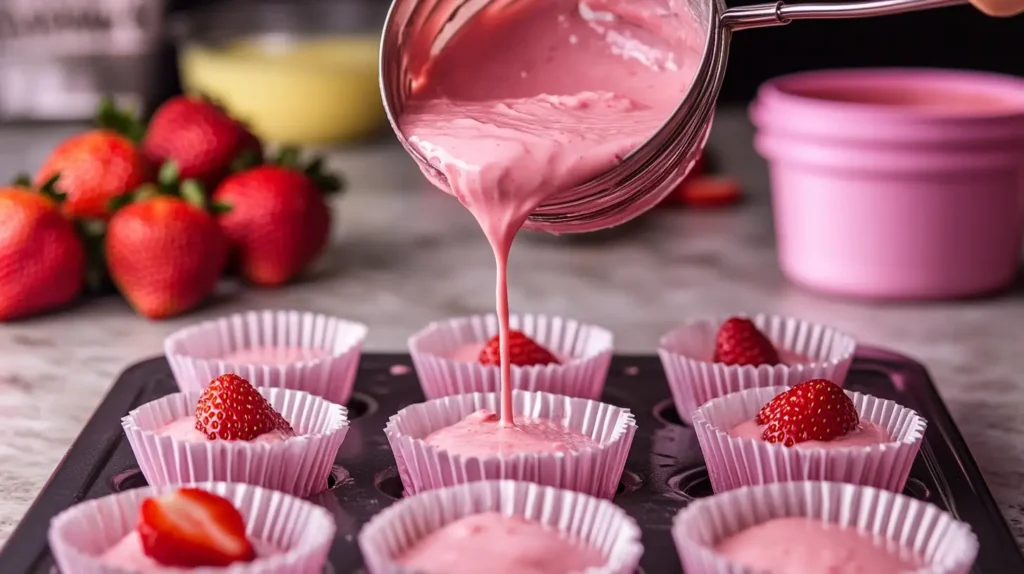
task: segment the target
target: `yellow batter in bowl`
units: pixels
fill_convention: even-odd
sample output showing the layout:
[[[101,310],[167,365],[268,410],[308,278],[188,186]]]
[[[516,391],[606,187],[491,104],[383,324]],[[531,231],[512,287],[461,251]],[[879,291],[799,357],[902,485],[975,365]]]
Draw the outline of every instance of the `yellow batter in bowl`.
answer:
[[[386,123],[379,92],[377,71],[379,36],[366,35],[302,38],[266,36],[239,39],[222,46],[184,44],[179,55],[182,81],[187,92],[207,95],[224,105],[231,113],[249,125],[260,137],[273,142],[295,144],[322,144],[351,142],[370,136]]]

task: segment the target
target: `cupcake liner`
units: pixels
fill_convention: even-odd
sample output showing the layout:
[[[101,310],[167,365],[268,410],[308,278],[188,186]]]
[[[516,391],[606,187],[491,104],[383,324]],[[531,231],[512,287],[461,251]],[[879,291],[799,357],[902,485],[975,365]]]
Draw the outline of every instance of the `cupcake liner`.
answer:
[[[392,416],[385,428],[405,490],[409,494],[464,483],[490,479],[507,479],[527,481],[581,492],[608,499],[615,494],[636,429],[635,419],[629,410],[590,400],[537,392],[513,391],[513,411],[516,417],[550,420],[594,439],[599,446],[572,453],[519,454],[511,456],[482,458],[461,456],[427,444],[423,439],[432,432],[454,424],[480,409],[500,412],[500,398],[497,393],[477,393],[447,397],[409,406]]]
[[[789,388],[781,386],[746,390],[713,400],[698,409],[693,418],[693,426],[702,451],[714,492],[721,492],[743,486],[799,480],[823,480],[868,485],[896,492],[902,491],[924,437],[927,421],[915,412],[894,402],[855,392],[845,391],[852,400],[862,420],[867,420],[886,430],[892,441],[880,445],[826,448],[794,448],[747,438],[731,437],[727,431],[742,422],[752,420],[761,407]]]
[[[718,328],[728,317],[695,320],[687,323],[663,336],[659,345],[659,353],[679,416],[685,423],[690,423],[694,411],[709,400],[735,392],[753,388],[784,385],[791,386],[814,378],[826,378],[839,386],[843,385],[856,349],[856,341],[849,335],[828,327],[793,318],[760,314],[750,318],[762,333],[775,344],[783,358],[793,355],[810,359],[808,363],[750,366],[735,366],[712,362]]]
[[[590,546],[600,551],[608,561],[603,567],[586,569],[585,574],[633,574],[636,570],[643,551],[639,527],[631,517],[611,502],[575,492],[524,482],[505,480],[493,480],[466,484],[428,492],[398,502],[371,519],[359,536],[359,544],[370,574],[412,574],[409,570],[395,563],[396,557],[427,535],[460,518],[484,512],[498,512],[507,516],[517,516],[549,526],[570,539]]]
[[[867,534],[877,536],[881,545],[893,551],[914,551],[928,566],[917,572],[931,574],[967,574],[974,563],[978,550],[978,541],[968,525],[935,506],[904,495],[870,487],[826,482],[791,482],[747,487],[691,503],[676,516],[671,531],[686,574],[754,574],[750,570],[729,563],[714,551],[714,546],[722,540],[745,529],[772,519],[798,516],[815,518],[844,527],[855,528]]]
[[[512,388],[527,391],[539,391],[591,399],[599,398],[603,389],[613,351],[613,334],[603,328],[560,317],[528,314],[514,315],[510,316],[510,328],[521,331],[559,357],[569,359],[561,364],[523,367],[512,365],[511,370]],[[428,399],[477,392],[497,392],[500,387],[500,368],[456,360],[450,357],[459,347],[478,343],[481,347],[499,332],[497,315],[477,315],[432,323],[409,339],[409,347],[421,386]]]
[[[335,533],[335,524],[329,512],[311,503],[286,494],[250,485],[219,482],[206,482],[188,485],[214,493],[230,500],[244,517],[248,538],[281,550],[279,554],[259,558],[253,562],[217,568],[213,567],[187,569],[198,574],[320,574],[324,568]],[[61,574],[125,574],[132,571],[103,564],[98,557],[135,529],[140,505],[144,499],[164,494],[178,487],[164,486],[140,488],[80,503],[58,514],[51,522],[48,534],[49,544]]]
[[[248,483],[304,497],[325,490],[329,473],[349,427],[346,408],[301,391],[260,388],[259,392],[289,421],[298,435],[279,443],[255,444],[243,441],[212,441],[190,442],[159,435],[155,431],[176,419],[195,415],[195,406],[202,392],[176,393],[148,403],[132,411],[122,419],[122,425],[142,472],[150,485],[157,486],[208,481],[223,481]]]
[[[226,373],[233,373],[247,379],[256,387],[286,388],[305,391],[339,404],[346,404],[351,394],[367,329],[365,325],[330,316],[310,312],[265,310],[236,314],[188,327],[172,334],[165,341],[165,351],[179,389],[186,392],[205,389],[212,379]],[[279,365],[228,362],[221,359],[231,353],[255,347],[288,347],[320,350],[330,353],[328,357]]]

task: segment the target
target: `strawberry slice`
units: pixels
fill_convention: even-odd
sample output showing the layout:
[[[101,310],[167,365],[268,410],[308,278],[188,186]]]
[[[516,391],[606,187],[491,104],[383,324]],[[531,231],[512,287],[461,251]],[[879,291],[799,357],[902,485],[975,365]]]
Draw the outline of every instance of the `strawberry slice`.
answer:
[[[222,567],[238,562],[252,562],[256,556],[254,548],[247,538],[242,516],[228,500],[203,490],[191,488],[182,488],[158,498],[148,498],[142,502],[137,528],[145,553],[162,565],[189,568],[209,566]]]
[[[510,364],[518,366],[529,366],[553,364],[561,363],[555,355],[520,331],[509,330],[509,340]],[[494,336],[486,345],[479,355],[479,362],[484,365],[500,365],[500,345],[499,336]]]
[[[738,181],[731,178],[719,176],[702,176],[694,178],[688,177],[681,185],[677,193],[681,202],[686,205],[694,207],[716,207],[728,205],[738,202],[742,196],[742,188]]]
[[[763,440],[788,446],[807,441],[828,441],[843,436],[859,427],[860,419],[852,400],[840,387],[825,379],[814,379],[796,385],[774,398],[761,409],[754,419],[758,425],[768,425],[762,434]]]
[[[750,319],[734,317],[724,322],[719,329],[717,335],[713,361],[730,365],[776,365],[781,362],[777,351],[769,339],[763,335]]]
[[[211,440],[239,440],[250,441],[261,435],[277,430],[291,437],[295,434],[291,426],[248,381],[234,374],[225,374],[212,381],[201,395],[197,403],[195,428],[206,435]]]

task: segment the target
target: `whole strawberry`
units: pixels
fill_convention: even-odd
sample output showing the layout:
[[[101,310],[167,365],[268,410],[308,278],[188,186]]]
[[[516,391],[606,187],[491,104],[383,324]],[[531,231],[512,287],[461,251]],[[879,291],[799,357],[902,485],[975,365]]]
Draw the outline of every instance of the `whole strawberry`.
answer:
[[[233,163],[247,155],[257,159],[262,154],[259,140],[241,124],[208,100],[192,96],[178,96],[168,100],[157,109],[151,119],[143,141],[143,150],[147,158],[155,165],[162,165],[170,160],[176,162],[182,179],[194,179],[212,189],[230,170]]]
[[[200,304],[214,289],[226,265],[228,250],[227,242],[213,216],[200,206],[173,195],[157,194],[145,195],[117,210],[109,221],[105,238],[104,249],[111,279],[135,310],[142,315],[154,319],[169,317],[189,310]]]
[[[74,224],[62,215],[56,201],[38,191],[20,187],[0,187],[0,275],[0,321],[26,317],[67,304],[79,296],[84,286],[87,262],[85,248]]]
[[[806,441],[829,441],[845,435],[858,427],[860,419],[852,400],[840,387],[825,379],[814,379],[796,385],[773,399],[760,410],[754,419],[757,424],[768,426],[761,435],[765,441],[789,446]]]
[[[212,381],[201,395],[197,403],[195,428],[204,434],[211,440],[239,440],[250,441],[261,435],[276,431],[291,436],[295,434],[291,426],[247,380],[234,374],[225,374]]]
[[[729,319],[721,325],[717,334],[713,362],[739,366],[777,365],[781,362],[777,351],[769,339],[763,335],[750,319],[735,317]]]
[[[509,341],[510,364],[518,366],[531,366],[553,364],[561,363],[556,356],[547,349],[534,341],[521,331],[509,330]],[[499,336],[494,336],[485,346],[479,357],[479,362],[484,365],[500,365],[500,343]]]
[[[299,169],[286,157],[277,165],[263,165],[237,173],[224,180],[213,195],[213,202],[229,210],[217,219],[230,241],[239,272],[248,281],[260,286],[278,286],[295,278],[322,252],[329,239],[331,215],[324,194],[337,190],[340,185],[336,178],[321,173],[319,161],[304,169]]]

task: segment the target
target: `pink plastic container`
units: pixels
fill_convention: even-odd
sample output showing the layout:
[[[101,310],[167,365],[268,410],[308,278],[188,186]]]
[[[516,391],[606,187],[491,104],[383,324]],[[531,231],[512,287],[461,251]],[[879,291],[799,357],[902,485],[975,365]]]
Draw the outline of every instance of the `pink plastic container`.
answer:
[[[918,69],[862,69],[802,73],[778,78],[763,84],[749,114],[757,128],[755,147],[769,162],[780,268],[791,281],[812,289],[847,296],[888,299],[927,299],[967,297],[997,290],[1013,282],[1019,266],[1024,215],[1024,79],[977,72]]]

